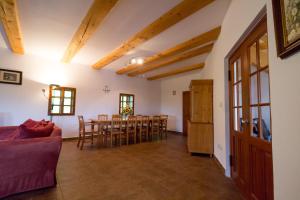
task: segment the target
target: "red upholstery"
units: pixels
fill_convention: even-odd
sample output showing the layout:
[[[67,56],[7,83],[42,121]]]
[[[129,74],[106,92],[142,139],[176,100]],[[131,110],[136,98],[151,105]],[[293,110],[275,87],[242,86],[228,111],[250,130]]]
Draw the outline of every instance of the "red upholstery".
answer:
[[[42,188],[56,186],[56,168],[62,144],[61,129],[55,126],[49,136],[50,137],[43,137],[20,139],[19,138],[11,139],[11,135],[16,133],[18,126],[13,127],[0,127],[0,195],[0,199],[9,195]]]
[[[51,132],[52,132],[54,127],[54,123],[50,122],[43,121],[36,123],[34,123],[30,122],[26,124],[26,121],[25,124],[20,125],[19,130],[20,134],[19,138],[23,139],[24,138],[31,138],[42,137],[46,137],[50,136]]]

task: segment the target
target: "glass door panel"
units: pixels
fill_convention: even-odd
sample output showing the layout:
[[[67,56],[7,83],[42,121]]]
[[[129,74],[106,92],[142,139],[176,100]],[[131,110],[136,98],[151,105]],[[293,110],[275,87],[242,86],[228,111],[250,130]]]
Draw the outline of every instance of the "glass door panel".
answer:
[[[270,93],[269,71],[268,60],[268,41],[267,34],[265,34],[256,41],[249,47],[248,52],[250,63],[249,62],[250,92],[250,122],[251,128],[250,135],[253,137],[270,142],[272,138],[271,135],[271,124]],[[254,64],[254,63],[259,63],[259,68]],[[256,47],[258,43],[258,48]],[[258,57],[256,55],[260,55]],[[256,60],[258,58],[258,62]]]
[[[260,128],[259,124],[258,109],[258,107],[256,106],[252,107],[251,108],[251,112],[250,110],[251,116],[251,122],[250,120],[251,128],[251,136],[256,137],[260,136],[259,135],[259,126]]]
[[[262,106],[261,109],[261,139],[266,140],[270,142],[272,140],[271,133],[271,113],[270,106]]]
[[[270,103],[269,86],[270,85],[269,82],[269,70],[268,68],[260,72],[260,95],[261,101],[259,102],[264,103]]]
[[[258,85],[257,74],[253,74],[252,76],[251,74],[250,89],[250,105],[256,105],[258,102],[258,92],[257,89],[258,91],[257,83]]]
[[[242,126],[243,112],[242,108],[243,104],[242,97],[242,76],[241,59],[239,58],[233,63],[233,67],[232,67],[234,79],[232,87],[233,87],[233,115],[234,113],[233,122],[233,126],[236,133],[238,132],[242,132],[243,131]]]
[[[267,67],[269,63],[268,62],[268,42],[267,33],[263,35],[259,40],[259,58],[260,68],[262,68]]]
[[[258,65],[257,62],[257,43],[255,42],[250,48],[250,71],[251,73],[256,72],[258,68],[257,65]]]

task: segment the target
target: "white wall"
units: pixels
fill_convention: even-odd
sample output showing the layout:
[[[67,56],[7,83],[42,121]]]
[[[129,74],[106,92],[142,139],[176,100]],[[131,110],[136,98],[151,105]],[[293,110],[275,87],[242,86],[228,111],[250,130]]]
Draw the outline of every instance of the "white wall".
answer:
[[[271,96],[273,143],[272,147],[273,151],[274,181],[275,199],[280,200],[284,199],[289,200],[300,199],[300,194],[299,190],[300,182],[300,158],[299,154],[300,150],[300,125],[299,121],[300,117],[300,81],[299,77],[300,71],[300,52],[299,52],[288,58],[283,60],[277,57],[275,39],[273,20],[272,7],[271,0],[267,2],[268,15],[269,51]]]
[[[114,71],[102,70],[96,71],[89,66],[72,64],[66,65],[41,59],[36,57],[27,55],[21,56],[15,55],[4,49],[0,49],[0,68],[19,70],[23,72],[23,82],[22,86],[5,84],[0,84],[0,125],[16,125],[21,123],[28,118],[39,119],[48,118],[47,113],[48,102],[42,93],[43,88],[48,89],[48,85],[52,83],[64,86],[74,87],[77,89],[76,102],[76,111],[75,116],[68,116],[54,117],[53,121],[63,129],[63,137],[70,137],[77,136],[78,131],[77,115],[82,114],[87,119],[94,117],[101,113],[114,114],[119,112],[119,93],[131,93],[135,94],[135,114],[160,114],[160,82],[152,82],[139,78],[132,78],[116,75]],[[106,95],[102,90],[106,84],[112,91]]]
[[[280,200],[284,199],[289,200],[300,199],[299,189],[300,181],[300,155],[299,157],[300,148],[299,144],[300,138],[300,125],[299,121],[300,111],[300,82],[298,77],[300,73],[299,62],[300,64],[300,54],[298,53],[287,59],[283,60],[277,58],[274,29],[274,25],[271,1],[257,0],[233,0],[226,15],[222,25],[222,30],[219,39],[212,52],[207,59],[206,66],[210,66],[203,70],[203,78],[214,78],[214,103],[215,153],[217,157],[226,168],[227,173],[230,171],[228,159],[229,151],[229,142],[227,130],[228,112],[223,105],[227,105],[226,98],[226,93],[227,87],[226,82],[226,68],[224,64],[225,57],[247,28],[265,4],[267,4],[268,22],[269,55],[270,71],[271,97],[273,144],[274,185],[275,199]]]
[[[183,115],[182,110],[183,112],[182,105],[182,95],[183,91],[188,91],[189,89],[190,81],[195,79],[199,79],[201,75],[201,70],[197,70],[183,75],[179,75],[161,80],[161,113],[167,114],[169,116],[168,123],[168,130],[176,131],[178,132],[182,132],[182,120]],[[176,91],[176,95],[171,94],[174,91]]]
[[[214,142],[214,150],[216,156],[225,168],[228,176],[230,171],[229,160],[229,135],[224,133],[228,132],[228,111],[226,107],[228,104],[226,99],[227,87],[227,69],[224,64],[225,58],[229,52],[242,35],[265,4],[264,0],[253,0],[249,1],[245,0],[233,0],[229,8],[222,24],[222,29],[218,40],[215,44],[213,50],[206,60],[206,67],[203,71],[203,76],[206,78],[212,78],[214,81],[214,135],[215,133]]]
[[[225,168],[227,176],[230,174],[229,157],[228,111],[227,92],[227,69],[225,63],[225,58],[254,19],[265,5],[267,5],[268,25],[269,54],[270,72],[272,121],[273,147],[274,183],[275,200],[291,200],[300,199],[299,187],[300,183],[300,158],[299,154],[300,150],[300,125],[299,121],[300,111],[300,83],[299,79],[300,69],[300,52],[284,60],[277,58],[276,49],[273,17],[271,0],[233,0],[224,19],[220,36],[206,62],[206,67],[198,74],[188,76],[179,76],[166,80],[162,80],[162,110],[167,108],[168,112],[178,116],[182,113],[177,109],[182,106],[181,97],[172,97],[170,94],[171,90],[183,90],[187,87],[190,80],[190,76],[197,79],[205,78],[214,80],[214,108],[215,154],[218,159]],[[182,126],[177,123],[175,128],[180,130]],[[181,122],[181,120],[176,121]]]

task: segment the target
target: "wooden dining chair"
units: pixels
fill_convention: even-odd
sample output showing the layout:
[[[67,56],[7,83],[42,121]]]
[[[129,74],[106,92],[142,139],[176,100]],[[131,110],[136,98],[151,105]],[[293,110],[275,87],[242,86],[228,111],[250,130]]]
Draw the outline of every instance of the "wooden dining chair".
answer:
[[[155,134],[156,135],[157,135],[158,140],[160,137],[160,116],[153,116],[152,118],[151,129],[151,133],[150,131],[151,137],[152,142]]]
[[[108,136],[110,136],[110,144],[112,148],[113,142],[113,136],[115,139],[116,144],[117,142],[117,137],[119,137],[119,144],[121,147],[122,141],[122,134],[124,134],[124,133],[122,126],[122,119],[120,115],[113,115],[112,118],[111,125],[109,129],[108,130]]]
[[[107,133],[109,126],[107,122],[108,120],[108,115],[106,114],[99,114],[98,117],[98,131],[101,137],[102,143],[106,145],[107,145]],[[104,142],[103,140],[104,137]],[[100,137],[99,138],[100,140]]]
[[[135,116],[129,115],[131,116],[128,116],[126,128],[126,137],[127,145],[129,144],[129,140],[131,137],[132,136],[134,144],[136,143],[136,139],[137,127],[137,117]]]
[[[113,114],[112,117],[112,119],[122,117],[120,114]]]
[[[99,114],[98,116],[98,120],[103,121],[107,121],[108,119],[108,115],[106,114]]]
[[[149,134],[149,116],[142,116],[140,119],[138,128],[139,136],[139,140],[141,144],[142,140],[143,137],[147,139],[145,140],[148,140]]]
[[[167,127],[168,119],[168,115],[160,115],[160,131],[161,137],[162,139],[164,135],[167,140]]]
[[[79,134],[77,146],[78,148],[79,146],[82,151],[83,147],[83,146],[87,137],[90,137],[91,139],[91,144],[93,144],[93,141],[94,135],[98,135],[97,134],[94,129],[94,123],[90,122],[85,122],[83,116],[81,115],[78,116],[79,124]],[[90,126],[90,131],[87,131],[86,128],[88,126]],[[80,144],[81,142],[81,146]]]

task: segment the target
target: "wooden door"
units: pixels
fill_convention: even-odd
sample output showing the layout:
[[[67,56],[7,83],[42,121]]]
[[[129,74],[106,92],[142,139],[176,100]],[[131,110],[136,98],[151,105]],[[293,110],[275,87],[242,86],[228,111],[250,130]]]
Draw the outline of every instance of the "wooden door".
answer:
[[[188,129],[187,125],[188,127],[188,120],[190,120],[190,108],[191,110],[190,101],[190,91],[184,91],[182,97],[183,95],[183,102],[182,100],[183,104],[183,135],[186,136],[187,136]]]
[[[230,78],[229,82],[230,100],[230,127],[231,149],[231,169],[232,177],[235,182],[247,199],[256,200],[273,200],[273,176],[272,153],[271,108],[269,84],[268,44],[267,29],[267,22],[265,16],[257,26],[245,40],[237,51],[231,57],[229,62],[230,66]]]

